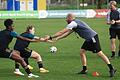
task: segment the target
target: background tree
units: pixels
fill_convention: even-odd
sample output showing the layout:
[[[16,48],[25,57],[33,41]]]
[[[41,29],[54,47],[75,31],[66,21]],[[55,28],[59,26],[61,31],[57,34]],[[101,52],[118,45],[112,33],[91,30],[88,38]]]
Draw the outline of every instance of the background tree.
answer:
[[[97,9],[101,9],[102,8],[102,4],[103,4],[105,0],[98,0],[97,7]]]

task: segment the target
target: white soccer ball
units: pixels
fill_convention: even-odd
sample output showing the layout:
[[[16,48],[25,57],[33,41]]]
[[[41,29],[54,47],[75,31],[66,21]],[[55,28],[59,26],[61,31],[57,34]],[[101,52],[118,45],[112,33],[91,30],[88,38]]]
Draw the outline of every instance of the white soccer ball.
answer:
[[[58,49],[54,46],[52,46],[51,48],[50,46],[50,51],[51,53],[55,53],[57,50]]]

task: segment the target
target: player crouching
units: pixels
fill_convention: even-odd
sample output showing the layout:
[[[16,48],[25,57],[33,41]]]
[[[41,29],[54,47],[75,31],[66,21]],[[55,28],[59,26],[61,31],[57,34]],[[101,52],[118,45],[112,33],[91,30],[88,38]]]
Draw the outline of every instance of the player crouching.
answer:
[[[30,57],[36,60],[37,64],[38,64],[39,70],[41,73],[46,73],[50,71],[46,69],[43,67],[42,59],[39,53],[35,52],[35,51],[28,48],[28,47],[30,43],[30,41],[26,41],[18,39],[17,39],[15,44],[14,49],[19,51],[20,53],[20,55],[23,59],[24,57],[25,62],[29,65],[28,67],[30,68],[31,67],[28,62],[28,58],[30,58]],[[25,32],[20,35],[30,39],[37,39],[38,41],[39,43],[39,41],[42,42],[47,42],[47,39],[45,38],[40,38],[34,35],[35,29],[33,26],[28,26],[26,32]],[[21,71],[20,73],[19,66],[19,65],[16,61],[15,64],[15,71],[14,72],[15,74],[23,76],[24,75]],[[50,42],[49,39],[48,42]]]

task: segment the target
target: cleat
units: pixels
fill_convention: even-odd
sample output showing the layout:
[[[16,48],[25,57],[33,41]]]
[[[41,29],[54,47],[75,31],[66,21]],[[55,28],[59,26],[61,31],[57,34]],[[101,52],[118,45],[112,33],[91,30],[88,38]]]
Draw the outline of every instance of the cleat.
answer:
[[[40,76],[36,75],[35,75],[31,73],[31,74],[28,75],[28,78],[38,78]]]
[[[88,70],[83,70],[79,72],[77,73],[79,74],[87,74]]]
[[[24,74],[22,72],[18,71],[14,71],[14,74],[20,76],[24,76]]]
[[[50,71],[45,69],[46,68],[40,68],[40,72],[43,73],[48,73]]]
[[[31,71],[33,68],[33,67],[29,65],[28,66],[28,67]]]
[[[114,77],[115,73],[117,70],[115,69],[113,69],[109,71],[110,75],[110,77]]]

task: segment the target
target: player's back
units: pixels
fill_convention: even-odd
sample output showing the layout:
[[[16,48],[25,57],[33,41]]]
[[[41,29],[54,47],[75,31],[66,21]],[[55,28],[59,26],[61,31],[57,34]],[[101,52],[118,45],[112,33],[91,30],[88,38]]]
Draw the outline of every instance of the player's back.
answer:
[[[13,38],[10,34],[11,31],[6,29],[1,31],[0,32],[0,50],[6,50],[4,49],[8,48],[9,43],[11,42]]]
[[[77,23],[77,27],[72,29],[79,34],[79,36],[87,40],[88,40],[95,36],[97,33],[92,29],[84,22],[76,19],[77,20],[73,20]]]

